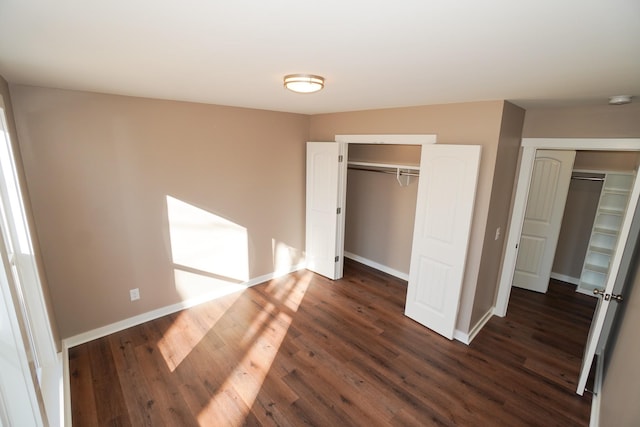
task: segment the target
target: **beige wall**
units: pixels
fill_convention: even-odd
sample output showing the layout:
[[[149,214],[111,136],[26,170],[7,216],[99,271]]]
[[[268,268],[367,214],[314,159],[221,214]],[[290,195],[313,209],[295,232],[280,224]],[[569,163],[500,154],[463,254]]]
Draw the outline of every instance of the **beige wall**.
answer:
[[[333,141],[336,134],[436,134],[438,144],[473,144],[482,146],[482,152],[478,186],[467,262],[464,280],[457,328],[463,332],[469,332],[481,260],[483,256],[501,258],[501,246],[489,248],[487,253],[483,255],[483,246],[487,222],[504,105],[503,101],[482,102],[415,107],[328,114],[311,116],[310,135],[311,139],[317,141]],[[489,292],[491,300],[494,296],[496,284],[489,284],[479,292]],[[488,275],[494,275],[498,272],[484,272]],[[506,228],[506,222],[499,226]]]
[[[606,105],[596,106],[528,109],[526,112],[523,130],[523,137],[530,138],[597,138],[640,137],[640,103],[637,102],[625,105],[613,106]]]
[[[346,218],[345,229],[345,250],[354,254],[409,275],[409,269],[417,195],[418,179],[410,178],[408,186],[400,186],[395,175],[365,171],[349,170],[347,182]],[[420,146],[351,144],[349,148],[349,160],[410,165],[418,165],[420,161]]]
[[[602,387],[599,426],[637,426],[640,420],[640,405],[638,405],[638,396],[640,396],[640,368],[637,364],[640,360],[640,339],[638,339],[638,325],[640,325],[640,264],[636,253],[632,270],[632,277],[623,293],[625,300],[617,333],[614,340],[609,341],[613,349],[608,349],[605,362],[607,366]]]
[[[628,152],[591,151],[577,151],[573,169],[582,170],[611,171],[632,171],[637,170],[640,159],[640,153]]]
[[[602,182],[571,180],[570,184],[556,250],[552,268],[552,272],[560,275],[567,276],[577,281],[580,277],[600,196]]]
[[[11,86],[11,90],[24,165],[56,317],[63,338],[197,296],[225,282],[238,282],[274,272],[277,265],[299,263],[304,245],[304,222],[305,142],[308,138],[309,117],[304,115],[20,86]],[[234,251],[244,263],[238,266],[214,266],[208,257],[216,250]],[[141,301],[129,302],[129,289],[140,288]],[[236,248],[231,250],[225,239],[231,239]],[[221,224],[221,218],[237,225]],[[184,245],[187,238],[194,237],[194,242]]]
[[[29,194],[29,189],[26,183],[22,159],[20,153],[12,103],[9,87],[6,81],[0,75],[0,94],[4,101],[7,124],[13,150],[19,182],[21,187],[21,191],[24,197],[23,203],[25,208],[26,217],[30,231],[35,258],[42,287],[43,295],[47,308],[50,321],[52,322],[51,329],[56,345],[60,346],[58,338],[58,330],[48,284],[46,273],[43,267],[39,237],[34,222]]]
[[[494,306],[495,298],[503,256],[506,232],[511,210],[511,204],[519,153],[521,142],[521,134],[525,114],[524,110],[512,104],[505,102],[502,114],[501,125],[495,165],[489,210],[484,238],[483,249],[470,325],[472,327],[478,323]],[[499,236],[496,240],[496,231],[499,227],[500,231]]]

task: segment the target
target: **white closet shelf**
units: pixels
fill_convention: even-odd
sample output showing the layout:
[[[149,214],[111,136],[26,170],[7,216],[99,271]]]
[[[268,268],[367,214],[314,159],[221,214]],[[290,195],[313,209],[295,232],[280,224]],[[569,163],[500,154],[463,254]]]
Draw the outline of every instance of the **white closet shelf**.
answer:
[[[601,208],[599,212],[604,213],[602,214],[621,216],[625,213],[624,209],[616,207],[612,208],[605,207]]]
[[[612,255],[614,252],[614,250],[610,248],[600,247],[592,245],[588,249],[594,252],[599,253],[606,255]]]
[[[594,227],[593,230],[593,232],[602,234],[607,235],[613,236],[617,236],[618,232],[618,230],[609,228],[599,227]]]
[[[606,172],[596,213],[596,218],[594,222],[578,288],[579,291],[588,293],[598,287],[604,286],[608,275],[611,262],[615,252],[614,247],[619,234],[635,177],[634,173],[618,172]]]
[[[420,165],[395,164],[387,163],[367,162],[359,161],[348,161],[348,165],[357,166],[368,167],[387,168],[409,170],[413,170],[420,171]]]
[[[607,274],[610,267],[606,266],[602,266],[591,264],[584,264],[584,269],[594,272],[603,274]]]

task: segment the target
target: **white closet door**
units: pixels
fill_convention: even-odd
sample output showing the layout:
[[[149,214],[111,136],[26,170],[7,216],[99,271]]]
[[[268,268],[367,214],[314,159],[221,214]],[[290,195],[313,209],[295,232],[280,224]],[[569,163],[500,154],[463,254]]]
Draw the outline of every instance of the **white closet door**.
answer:
[[[612,304],[620,304],[612,299],[612,295],[615,295],[617,278],[620,271],[625,246],[630,235],[634,214],[638,206],[640,195],[640,181],[636,176],[620,231],[620,237],[617,242],[606,283],[604,289],[598,289],[601,300],[599,302],[592,320],[588,338],[585,348],[576,394],[583,395],[589,374],[603,330],[608,312]]]
[[[343,210],[346,185],[346,144],[331,142],[307,142],[306,216],[306,257],[307,269],[334,280],[342,277],[343,271],[344,219]]]
[[[405,311],[405,315],[448,338],[453,338],[458,310],[465,265],[475,198],[481,150],[481,146],[445,145],[422,145],[421,164],[410,271]]]
[[[542,293],[547,293],[552,267],[564,212],[576,152],[572,150],[563,151],[557,150],[537,150],[533,170],[522,230],[513,280],[513,286]]]

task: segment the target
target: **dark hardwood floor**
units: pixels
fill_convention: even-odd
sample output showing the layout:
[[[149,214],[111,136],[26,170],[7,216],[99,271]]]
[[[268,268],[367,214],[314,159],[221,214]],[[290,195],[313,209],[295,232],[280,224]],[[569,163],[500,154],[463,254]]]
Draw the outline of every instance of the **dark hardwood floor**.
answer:
[[[406,426],[452,425],[467,426],[588,426],[591,399],[574,394],[582,353],[596,299],[575,293],[572,286],[553,282],[545,296],[514,288],[507,317],[492,319],[469,346],[443,338],[403,316],[406,282],[348,260],[343,280],[332,282],[305,270],[249,289],[241,294],[235,294],[72,348],[69,353],[73,426],[214,426],[257,425],[301,426],[391,425]]]

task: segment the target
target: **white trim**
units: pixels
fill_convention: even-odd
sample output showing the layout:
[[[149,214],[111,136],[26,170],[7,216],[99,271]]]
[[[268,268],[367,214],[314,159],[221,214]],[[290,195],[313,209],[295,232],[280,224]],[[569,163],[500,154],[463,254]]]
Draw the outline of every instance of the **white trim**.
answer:
[[[602,399],[601,396],[603,378],[604,364],[604,358],[602,354],[599,354],[597,358],[593,392],[591,404],[591,410],[589,427],[599,427],[600,423],[600,411]]]
[[[522,138],[522,147],[527,147],[537,149],[576,150],[618,151],[636,151],[640,150],[640,138]]]
[[[367,266],[383,272],[406,281],[408,281],[409,277],[408,273],[405,273],[394,269],[371,260],[349,252],[345,251],[344,253],[344,257],[351,259]]]
[[[343,143],[368,144],[391,144],[414,145],[436,144],[436,135],[430,134],[384,134],[382,135],[335,135],[335,141]]]
[[[33,341],[38,369],[56,364],[57,347],[51,329],[51,322],[43,294],[43,288],[35,258],[31,225],[28,221],[22,185],[24,178],[19,172],[14,150],[15,140],[12,144],[12,136],[9,132],[7,112],[3,97],[0,94],[0,131],[5,134],[4,139],[10,164],[8,169],[0,179],[3,184],[1,190],[5,208],[5,217],[7,229],[3,231],[13,247],[14,264],[18,275],[18,284],[14,283],[13,277],[9,279],[12,287],[19,287],[24,299],[24,316],[28,319],[27,336]],[[17,205],[13,204],[9,195],[10,187],[17,197]],[[26,247],[21,249],[19,233],[24,233]],[[28,250],[28,254],[23,254],[19,249]],[[12,177],[8,180],[4,178],[8,175]]]
[[[469,345],[472,341],[491,318],[494,314],[494,307],[491,307],[476,324],[467,334],[457,329],[454,332],[454,339],[455,339],[467,345]]]
[[[528,196],[531,178],[535,157],[535,148],[525,147],[523,150],[514,203],[509,225],[509,229],[505,246],[505,253],[500,274],[499,286],[495,304],[494,314],[503,318],[506,314],[517,257],[517,251],[516,246],[518,245],[523,225],[526,203]]]
[[[63,340],[63,347],[70,348],[91,341],[158,318],[188,308],[201,304],[267,281],[305,268],[305,264],[301,263],[287,271],[268,274],[254,278],[244,283],[230,286],[220,291],[208,293],[198,297],[182,301],[178,303],[163,307],[85,332],[69,337]]]
[[[62,389],[63,403],[64,407],[62,413],[63,413],[63,417],[64,427],[72,427],[71,395],[70,384],[69,357],[68,351],[69,347],[63,339],[62,346],[62,358],[63,368]]]
[[[577,286],[579,283],[580,279],[578,278],[562,274],[554,273],[556,272],[551,272],[551,273],[550,277],[553,279],[572,284]]]

